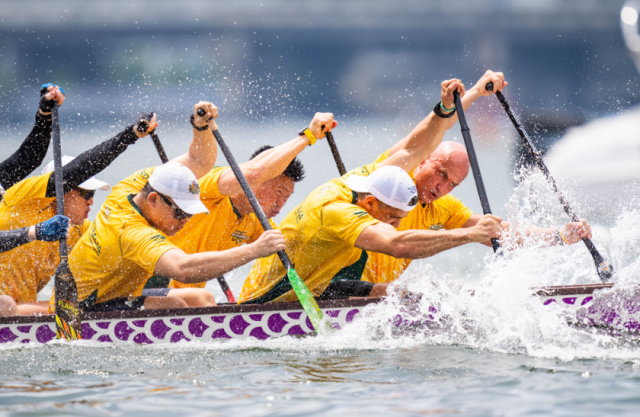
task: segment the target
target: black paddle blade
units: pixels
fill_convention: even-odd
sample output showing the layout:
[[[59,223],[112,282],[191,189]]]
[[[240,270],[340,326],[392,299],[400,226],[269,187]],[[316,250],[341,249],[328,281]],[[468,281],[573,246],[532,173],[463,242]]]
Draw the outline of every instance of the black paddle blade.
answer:
[[[57,339],[77,340],[81,338],[81,327],[80,314],[76,283],[70,271],[67,259],[62,259],[56,270],[55,277],[55,288],[56,298],[55,313],[57,333]]]
[[[614,272],[614,268],[610,265],[608,261],[604,259],[590,239],[585,238],[583,241],[587,247],[593,259],[597,269],[598,274],[602,281],[603,282],[609,282],[613,276]]]

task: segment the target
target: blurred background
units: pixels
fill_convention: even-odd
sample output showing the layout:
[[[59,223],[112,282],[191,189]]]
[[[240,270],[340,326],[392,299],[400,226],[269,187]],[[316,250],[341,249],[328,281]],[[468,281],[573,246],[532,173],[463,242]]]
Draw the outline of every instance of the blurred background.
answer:
[[[638,52],[636,6],[615,0],[492,0],[408,1],[358,0],[344,1],[240,0],[235,2],[140,0],[112,0],[107,2],[3,0],[0,10],[0,117],[3,157],[15,150],[31,128],[41,83],[52,82],[62,86],[68,94],[61,111],[63,154],[76,155],[125,128],[140,110],[157,112],[160,122],[159,135],[171,158],[186,151],[192,132],[188,119],[197,100],[213,101],[220,109],[219,129],[241,162],[262,144],[277,145],[295,137],[317,111],[332,111],[340,123],[334,134],[348,169],[367,163],[406,135],[439,102],[440,82],[457,76],[470,88],[487,69],[503,72],[510,85],[503,92],[544,153],[565,136],[547,160],[579,214],[600,225],[613,224],[622,204],[636,199],[640,172],[640,115],[634,108],[640,99],[638,71],[633,60],[634,47]],[[494,213],[507,216],[506,204],[513,197],[518,169],[524,159],[519,139],[495,97],[480,99],[467,113]],[[321,143],[300,154],[308,173],[277,221],[317,186],[338,174],[326,144]],[[148,138],[134,145],[99,176],[113,184],[137,170],[160,162]],[[475,247],[451,251],[429,261],[449,266],[462,262],[466,271],[477,271],[489,249]],[[476,211],[482,211],[471,177],[453,193]],[[461,140],[458,124],[447,135],[448,140]],[[107,194],[98,192],[92,217]],[[219,165],[227,165],[220,153]]]

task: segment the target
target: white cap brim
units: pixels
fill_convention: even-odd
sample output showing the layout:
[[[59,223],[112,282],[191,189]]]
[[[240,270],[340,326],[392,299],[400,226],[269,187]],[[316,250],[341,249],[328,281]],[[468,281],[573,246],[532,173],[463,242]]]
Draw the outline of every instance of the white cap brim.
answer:
[[[112,187],[107,183],[97,179],[94,176],[86,181],[80,184],[79,187],[80,188],[87,190],[97,190],[99,189],[104,191],[108,191]]]
[[[209,212],[205,205],[199,199],[185,200],[180,200],[175,198],[171,198],[174,202],[180,209],[189,214],[193,215],[203,213],[209,213]]]
[[[352,190],[356,192],[369,193],[369,182],[368,177],[353,174],[355,175],[348,176],[347,183],[348,187]]]

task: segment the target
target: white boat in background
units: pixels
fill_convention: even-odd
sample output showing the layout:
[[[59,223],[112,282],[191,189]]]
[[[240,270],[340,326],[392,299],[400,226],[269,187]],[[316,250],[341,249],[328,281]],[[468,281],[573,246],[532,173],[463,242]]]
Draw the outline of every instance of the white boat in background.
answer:
[[[594,218],[610,218],[618,213],[620,209],[633,203],[633,199],[640,200],[640,108],[635,108],[620,115],[602,118],[577,127],[570,128],[566,134],[551,148],[545,157],[545,161],[553,175],[561,183],[566,183],[561,189],[571,189],[570,202],[578,206],[577,210],[582,216]]]
[[[577,211],[584,217],[600,218],[612,220],[623,208],[640,207],[640,107],[634,107],[617,115],[605,117],[580,126],[571,128],[547,153],[545,160],[550,170],[560,182],[564,182],[574,189],[569,199],[581,207]],[[630,0],[625,3],[620,15],[621,31],[631,57],[640,73],[640,38],[638,20],[640,9],[640,1]]]

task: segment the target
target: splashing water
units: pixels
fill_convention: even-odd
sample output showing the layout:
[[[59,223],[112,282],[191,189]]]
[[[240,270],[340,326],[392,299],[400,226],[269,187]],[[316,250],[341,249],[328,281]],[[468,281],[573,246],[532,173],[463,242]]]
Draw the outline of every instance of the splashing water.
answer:
[[[573,311],[554,304],[545,306],[533,294],[532,288],[542,286],[596,283],[600,282],[590,255],[582,244],[544,248],[542,242],[528,237],[520,249],[515,249],[514,242],[507,239],[504,256],[496,258],[492,255],[485,257],[485,266],[480,276],[462,281],[435,271],[430,265],[423,263],[417,271],[406,274],[389,288],[390,297],[382,304],[367,307],[362,317],[349,330],[336,336],[341,346],[391,348],[419,344],[460,345],[497,352],[522,354],[546,358],[554,357],[566,361],[578,358],[605,358],[636,359],[639,352],[636,342],[590,329],[577,328],[568,323],[579,323],[585,311]],[[628,302],[640,280],[640,210],[628,207],[618,218],[617,224],[609,230],[597,226],[593,240],[604,256],[612,260],[617,272],[617,289],[594,293],[595,302],[603,300],[610,306]],[[567,222],[566,216],[541,175],[523,175],[508,205],[511,228],[522,231],[525,226],[557,227]],[[403,296],[408,291],[418,300],[409,304]],[[640,322],[640,304],[633,311]]]

